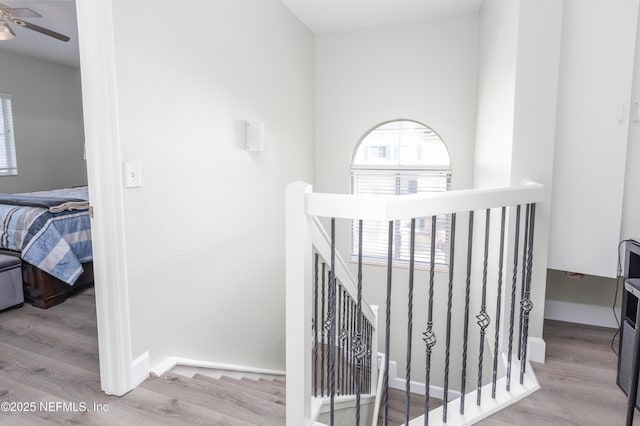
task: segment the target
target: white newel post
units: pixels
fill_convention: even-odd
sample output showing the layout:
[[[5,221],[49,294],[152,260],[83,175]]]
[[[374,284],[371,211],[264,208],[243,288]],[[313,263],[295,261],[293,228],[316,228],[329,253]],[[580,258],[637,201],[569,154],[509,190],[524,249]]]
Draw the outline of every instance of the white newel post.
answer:
[[[312,187],[304,182],[294,182],[286,187],[285,235],[286,275],[285,307],[286,311],[286,426],[306,426],[311,424],[311,348],[312,340],[311,317],[312,289],[312,273],[311,269],[312,259],[311,219],[305,214],[305,195],[312,192]]]

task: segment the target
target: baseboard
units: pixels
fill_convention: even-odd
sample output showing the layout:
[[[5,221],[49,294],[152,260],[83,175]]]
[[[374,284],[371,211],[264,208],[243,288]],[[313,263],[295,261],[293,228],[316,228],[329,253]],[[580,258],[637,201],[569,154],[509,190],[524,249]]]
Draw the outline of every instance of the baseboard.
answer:
[[[527,360],[540,363],[544,363],[546,354],[546,345],[545,341],[541,338],[533,337],[529,337],[527,341]]]
[[[131,367],[131,371],[132,389],[136,387],[149,377],[150,371],[150,364],[149,355],[148,351],[146,351],[132,361]]]
[[[545,319],[555,320],[574,323],[598,326],[610,328],[619,328],[615,318],[611,306],[592,305],[553,300],[545,300]],[[620,317],[620,308],[615,308],[619,319]]]
[[[406,390],[406,379],[397,377],[397,363],[394,361],[389,361],[389,387],[392,388],[404,391]],[[430,396],[441,400],[444,399],[444,388],[438,386],[430,385],[429,392]],[[425,384],[419,382],[411,381],[410,388],[411,392],[420,395],[425,395]],[[460,397],[460,391],[448,389],[448,400],[452,400]]]
[[[150,373],[155,376],[160,376],[170,371],[192,378],[196,374],[201,374],[213,377],[218,377],[223,375],[239,377],[256,378],[263,377],[284,379],[286,373],[283,371],[257,368],[253,367],[238,365],[205,361],[172,356],[167,358],[150,369]]]

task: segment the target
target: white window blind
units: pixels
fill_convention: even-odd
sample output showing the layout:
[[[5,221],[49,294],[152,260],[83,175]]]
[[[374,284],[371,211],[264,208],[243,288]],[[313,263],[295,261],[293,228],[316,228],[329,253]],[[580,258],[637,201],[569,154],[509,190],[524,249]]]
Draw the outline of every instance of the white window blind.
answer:
[[[426,126],[411,121],[397,121],[383,124],[366,135],[357,149],[351,169],[351,193],[356,194],[387,195],[400,195],[430,192],[443,192],[449,189],[451,174],[447,149],[438,135]],[[370,263],[386,263],[388,255],[389,222],[363,221],[363,261]],[[415,262],[417,267],[429,267],[432,229],[432,217],[416,218]],[[393,222],[394,236],[392,244],[392,257],[395,265],[408,265],[410,257],[409,249],[410,241],[410,219]],[[447,268],[449,260],[449,248],[450,220],[448,215],[436,216],[435,267]],[[358,221],[352,221],[351,255],[354,261],[358,257]]]
[[[0,176],[5,175],[17,175],[17,164],[16,160],[12,110],[11,95],[6,93],[0,93]]]

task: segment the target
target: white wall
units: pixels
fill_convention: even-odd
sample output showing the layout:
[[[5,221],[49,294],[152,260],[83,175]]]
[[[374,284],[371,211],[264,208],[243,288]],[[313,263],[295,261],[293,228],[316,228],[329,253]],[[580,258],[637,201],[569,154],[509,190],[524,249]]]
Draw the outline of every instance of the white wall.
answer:
[[[133,357],[149,350],[151,367],[169,356],[284,370],[284,188],[292,180],[313,180],[314,98],[313,35],[278,1],[194,0],[180,3],[180,9],[195,13],[176,14],[175,2],[151,0],[133,2],[114,0],[115,49],[122,159],[142,162],[142,187],[124,191],[128,277],[130,293]],[[245,152],[240,119],[265,122],[266,138],[264,152]],[[169,27],[175,30],[170,36],[163,31]]]
[[[372,128],[386,121],[403,118],[416,120],[429,126],[439,134],[447,145],[451,157],[453,190],[472,186],[475,124],[478,16],[474,14],[441,20],[322,35],[316,37],[316,134],[315,191],[349,193],[349,170],[352,156],[360,139]],[[395,268],[392,301],[392,359],[399,362],[399,370],[404,370],[406,332],[408,269]],[[426,298],[428,275],[427,271],[418,271],[415,278],[414,335],[414,359],[424,359],[424,346],[420,339],[426,323]],[[365,296],[369,303],[384,306],[386,294],[386,267],[369,266],[363,271],[366,282]],[[349,221],[339,221],[337,225],[338,249],[345,259],[349,259]],[[446,297],[447,273],[437,272],[438,297]],[[424,376],[424,363],[413,362],[413,380],[421,381]],[[434,317],[446,318],[446,304],[437,304]],[[456,309],[464,300],[464,286],[456,289]],[[457,345],[452,351],[452,365],[458,365],[460,351]],[[433,371],[433,384],[442,384],[441,371]],[[434,355],[434,365],[442,365],[443,350]],[[384,347],[384,330],[379,330],[380,348]],[[461,276],[464,272],[464,265],[460,262],[455,268]],[[435,331],[444,343],[444,328]],[[466,250],[460,240],[456,250]],[[381,309],[381,324],[384,324],[384,309]],[[459,382],[452,379],[452,388],[456,388]],[[453,374],[459,374],[459,368],[452,368]]]
[[[561,29],[562,3],[558,1],[540,2],[523,0],[517,1],[498,0],[484,3],[481,9],[477,139],[476,144],[474,186],[519,185],[525,177],[546,185],[546,201],[537,205],[533,263],[532,300],[535,307],[531,314],[530,336],[541,337],[542,333],[545,293],[549,209],[553,169],[553,158]],[[489,276],[497,276],[495,256],[490,262]],[[499,234],[496,225],[491,234],[492,245],[496,246]],[[511,272],[513,253],[506,254],[507,270]],[[499,215],[493,214],[491,223],[498,223]],[[510,222],[510,236],[513,231],[513,218]],[[495,312],[494,301],[488,312]],[[476,259],[476,269],[481,268],[480,261]],[[489,294],[488,300],[495,300],[494,294]]]
[[[9,193],[45,190],[87,184],[86,165],[83,157],[84,137],[80,74],[79,69],[3,50],[0,50],[0,91],[14,94],[12,102],[18,170],[18,176],[0,176],[0,192]]]
[[[637,186],[640,181],[640,116],[640,105],[634,105],[632,104],[640,101],[640,26],[638,24],[636,38],[635,53],[634,74],[631,101],[631,119],[629,129],[629,137],[627,145],[625,184],[624,189],[621,232],[621,239],[627,239],[632,238],[640,241],[640,193]]]

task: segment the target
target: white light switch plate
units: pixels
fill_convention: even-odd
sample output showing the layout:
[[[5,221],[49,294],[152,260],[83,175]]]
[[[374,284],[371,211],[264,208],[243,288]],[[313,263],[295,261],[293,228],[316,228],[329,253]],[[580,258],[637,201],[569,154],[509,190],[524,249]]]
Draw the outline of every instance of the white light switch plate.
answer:
[[[141,179],[141,166],[139,162],[126,162],[123,164],[124,182],[124,188],[132,188],[141,187],[142,184]]]

